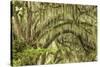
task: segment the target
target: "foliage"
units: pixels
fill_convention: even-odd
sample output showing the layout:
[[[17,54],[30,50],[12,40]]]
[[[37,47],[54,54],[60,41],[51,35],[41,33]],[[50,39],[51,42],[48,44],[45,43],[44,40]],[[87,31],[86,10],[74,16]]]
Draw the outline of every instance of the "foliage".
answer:
[[[96,44],[97,38],[97,16],[96,14],[97,10],[96,6],[90,5],[77,5],[67,4],[49,3],[38,2],[24,1],[12,1],[11,6],[12,4],[11,10],[12,8],[12,14],[11,18],[12,20],[11,25],[12,23],[12,32],[11,30],[12,36],[12,65],[16,66],[25,65],[47,64],[65,63],[80,62],[85,62],[98,60],[96,58],[97,53],[97,48]]]

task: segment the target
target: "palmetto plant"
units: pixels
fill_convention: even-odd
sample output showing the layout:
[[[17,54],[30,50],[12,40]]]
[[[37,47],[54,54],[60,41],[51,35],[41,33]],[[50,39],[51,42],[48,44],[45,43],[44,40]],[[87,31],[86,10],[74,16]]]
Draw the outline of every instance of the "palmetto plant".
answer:
[[[97,36],[96,30],[97,32],[97,27],[96,22],[97,24],[97,18],[96,14],[97,10],[96,6],[88,5],[75,5],[67,4],[49,3],[38,2],[22,1],[12,1],[12,18],[11,16],[12,22],[11,21],[12,27],[12,44],[13,48],[12,53],[12,64],[19,65],[39,64],[49,64],[62,63],[75,62],[94,61],[96,60],[96,48],[97,50],[96,44]]]

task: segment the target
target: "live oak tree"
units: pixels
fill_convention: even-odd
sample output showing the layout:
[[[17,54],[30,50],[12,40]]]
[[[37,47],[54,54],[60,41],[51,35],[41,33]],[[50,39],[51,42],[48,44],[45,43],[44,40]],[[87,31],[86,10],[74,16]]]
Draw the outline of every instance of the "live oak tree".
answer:
[[[11,30],[12,36],[12,64],[17,65],[24,65],[43,64],[51,64],[60,63],[79,62],[94,61],[98,59],[96,59],[97,53],[97,30],[97,7],[93,5],[79,5],[65,4],[40,2],[22,1],[12,1],[11,4],[12,13],[11,17],[12,23],[11,21],[12,27],[12,32]]]

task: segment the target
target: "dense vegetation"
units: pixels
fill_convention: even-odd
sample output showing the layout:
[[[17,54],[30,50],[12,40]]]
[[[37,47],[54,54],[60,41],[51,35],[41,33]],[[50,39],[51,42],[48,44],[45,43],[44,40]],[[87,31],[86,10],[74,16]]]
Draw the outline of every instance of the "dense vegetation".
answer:
[[[11,34],[12,32],[12,51],[11,49],[12,55],[12,65],[27,65],[46,64],[67,63],[78,62],[86,62],[98,60],[96,59],[97,51],[96,43],[97,39],[97,8],[96,6],[88,5],[78,5],[66,4],[48,3],[39,2],[21,1],[12,1],[11,6],[12,13],[11,18],[12,22],[11,23],[12,29]]]

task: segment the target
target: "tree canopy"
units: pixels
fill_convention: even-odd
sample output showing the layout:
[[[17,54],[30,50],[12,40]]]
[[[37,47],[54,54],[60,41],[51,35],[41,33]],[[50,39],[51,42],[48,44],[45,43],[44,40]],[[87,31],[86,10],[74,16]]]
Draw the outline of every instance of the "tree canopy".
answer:
[[[12,51],[11,49],[12,55],[12,65],[28,65],[47,64],[52,64],[65,63],[80,62],[84,62],[95,61],[97,60],[96,56],[97,58],[97,6],[93,5],[87,5],[71,4],[53,3],[41,2],[23,1],[12,1],[11,4],[11,22],[12,32],[11,30],[12,36]]]

